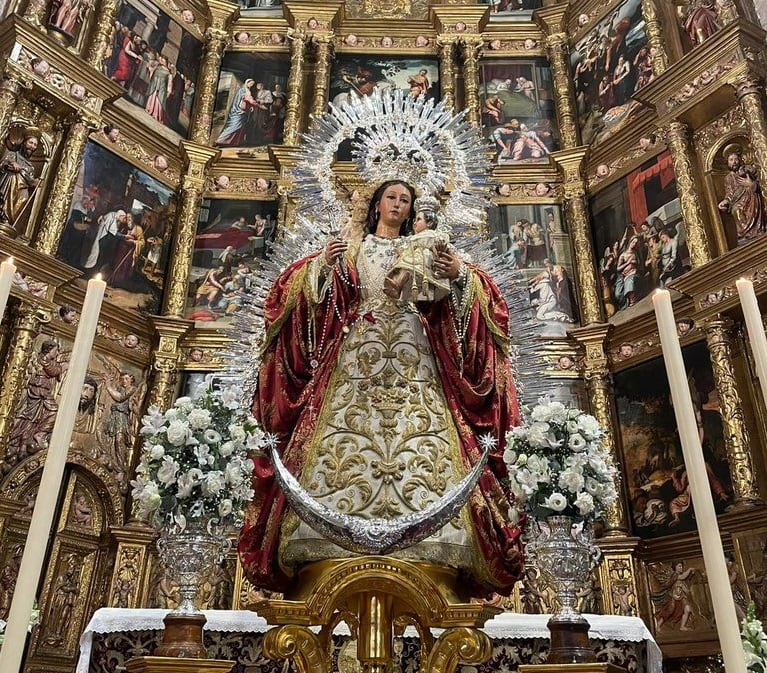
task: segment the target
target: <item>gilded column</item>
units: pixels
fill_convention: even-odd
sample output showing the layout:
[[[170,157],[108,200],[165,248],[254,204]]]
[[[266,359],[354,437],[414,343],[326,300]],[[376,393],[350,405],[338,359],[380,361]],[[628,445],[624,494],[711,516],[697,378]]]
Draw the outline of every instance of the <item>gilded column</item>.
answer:
[[[563,150],[578,146],[578,126],[572,92],[571,80],[568,61],[569,51],[568,39],[566,33],[556,33],[546,37],[545,43],[551,66],[559,127]]]
[[[305,44],[306,39],[302,31],[293,29],[289,33],[291,41],[290,59],[291,63],[288,84],[288,98],[285,122],[284,145],[297,145],[299,130],[299,115],[302,99],[302,87]]]
[[[610,452],[616,466],[621,466],[613,431],[616,416],[613,403],[614,399],[606,351],[607,338],[611,326],[607,324],[599,324],[572,330],[568,333],[584,348],[585,355],[583,372],[589,398],[591,412],[605,431],[603,446]],[[628,533],[625,495],[619,475],[615,483],[619,498],[604,514],[605,536],[624,536]]]
[[[655,0],[642,0],[642,11],[645,23],[645,29],[647,36],[648,43],[652,56],[653,73],[655,78],[665,71],[668,65],[668,61],[663,33],[661,26],[661,22],[658,16],[658,8]]]
[[[176,389],[178,364],[180,360],[180,354],[179,341],[192,326],[192,323],[176,318],[166,318],[154,316],[151,320],[159,337],[157,346],[153,353],[152,380],[148,395],[149,405],[157,406],[163,411],[170,407],[173,401]]]
[[[697,187],[692,161],[692,152],[689,141],[689,128],[685,123],[678,121],[671,121],[667,128],[666,135],[668,147],[672,158],[683,218],[691,260],[693,267],[698,267],[710,261],[712,257],[706,233],[699,194],[704,193]]]
[[[101,0],[98,6],[98,9],[88,51],[85,59],[88,65],[99,71],[102,71],[103,62],[111,41],[111,34],[114,27],[114,20],[120,3],[116,0]]]
[[[332,49],[331,39],[333,34],[329,32],[312,34],[311,41],[315,49],[315,58],[316,62],[315,71],[315,79],[313,95],[311,106],[311,113],[317,117],[321,116],[325,111],[327,106],[330,72],[330,61]]]
[[[27,83],[23,81],[20,75],[14,72],[6,72],[0,82],[0,140],[4,140],[11,124],[16,105],[19,99],[22,88],[26,87]]]
[[[239,10],[234,4],[220,0],[211,0],[207,3],[211,16],[211,24],[206,31],[204,48],[198,80],[194,107],[189,138],[193,142],[201,144],[208,144],[216,95],[219,72],[223,55],[229,40],[229,26],[239,15]]]
[[[758,78],[752,74],[748,74],[735,86],[737,99],[748,126],[750,139],[756,158],[756,162],[760,168],[763,179],[767,171],[767,126],[762,100],[762,85]]]
[[[570,150],[564,150],[553,153],[552,156],[563,172],[564,204],[567,221],[573,243],[582,317],[583,325],[599,322],[603,319],[595,265],[588,210],[585,199],[586,191],[582,170],[588,147],[578,147]]]
[[[455,107],[455,64],[454,60],[455,48],[455,39],[448,36],[439,36],[437,40],[437,44],[439,48],[439,66],[442,100],[448,108]]]
[[[188,141],[180,141],[187,165],[180,192],[180,201],[171,256],[166,276],[167,282],[165,291],[164,312],[165,316],[181,318],[184,313],[189,272],[191,265],[200,204],[204,185],[206,168],[217,154],[217,150]]]
[[[731,333],[733,322],[728,319],[711,319],[706,322],[705,328],[710,359],[720,405],[728,460],[736,507],[745,508],[761,503],[750,453],[751,442],[743,413],[742,402],[733,366]]]
[[[95,117],[77,115],[68,130],[61,155],[47,201],[37,235],[32,245],[33,249],[45,254],[51,255],[55,253],[64,228],[76,181],[90,131],[99,127],[99,120]]]
[[[50,322],[51,317],[48,312],[25,303],[20,303],[17,307],[12,329],[11,341],[2,373],[3,384],[0,390],[0,443],[3,447],[2,454],[2,465],[8,465],[6,452],[8,438],[14,419],[14,412],[22,393],[25,389],[29,362],[34,358],[34,343],[39,334],[42,324]]]
[[[467,119],[473,126],[481,126],[481,115],[479,97],[479,62],[482,46],[482,38],[478,34],[459,38],[463,49],[463,68],[465,95],[465,105],[468,110]]]

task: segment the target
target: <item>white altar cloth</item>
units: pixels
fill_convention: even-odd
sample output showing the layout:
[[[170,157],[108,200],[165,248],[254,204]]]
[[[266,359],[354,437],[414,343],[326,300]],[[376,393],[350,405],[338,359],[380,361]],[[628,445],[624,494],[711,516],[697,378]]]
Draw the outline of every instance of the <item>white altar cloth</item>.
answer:
[[[133,631],[163,630],[163,617],[169,612],[163,609],[140,609],[100,608],[93,616],[80,639],[80,656],[75,673],[88,673],[94,634]],[[638,618],[607,615],[584,614],[590,625],[589,635],[591,639],[645,642],[647,650],[648,673],[662,673],[662,657],[660,649],[642,620]],[[493,639],[516,638],[549,638],[547,625],[549,615],[502,613],[487,622],[482,630]],[[263,632],[270,628],[265,619],[252,611],[205,610],[204,614],[207,620],[204,628],[209,631],[250,633]],[[349,635],[344,623],[335,630],[338,634]],[[404,635],[417,635],[413,628]]]

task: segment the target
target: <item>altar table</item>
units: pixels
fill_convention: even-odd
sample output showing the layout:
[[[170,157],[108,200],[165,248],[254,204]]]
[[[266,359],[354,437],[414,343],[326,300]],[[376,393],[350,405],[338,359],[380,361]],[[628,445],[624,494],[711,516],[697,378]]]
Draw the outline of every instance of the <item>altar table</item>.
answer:
[[[160,639],[166,610],[102,608],[94,614],[80,640],[80,656],[75,673],[118,673],[123,670],[125,662],[132,657],[152,654]],[[236,660],[235,673],[281,673],[294,669],[285,667],[285,662],[265,659],[261,649],[262,634],[270,627],[255,611],[206,611],[205,642],[210,658]],[[457,668],[465,673],[485,673],[516,670],[520,664],[545,662],[548,651],[548,615],[503,613],[488,622],[483,629],[493,640],[493,656],[486,664]],[[662,673],[661,651],[643,621],[638,618],[586,614],[590,627],[590,636],[598,660],[625,668],[631,673]],[[410,629],[398,642],[396,649],[402,663],[401,671],[416,671],[418,666],[419,643],[414,630]],[[342,660],[351,656],[346,647],[349,633],[342,623],[334,634],[334,670],[344,669]]]

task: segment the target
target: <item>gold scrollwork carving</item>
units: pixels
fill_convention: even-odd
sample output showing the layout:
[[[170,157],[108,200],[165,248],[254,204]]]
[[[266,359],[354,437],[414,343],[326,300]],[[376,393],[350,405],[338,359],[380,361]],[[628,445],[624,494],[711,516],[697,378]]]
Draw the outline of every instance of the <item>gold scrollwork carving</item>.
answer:
[[[571,78],[568,63],[569,50],[567,37],[565,33],[557,32],[546,37],[545,42],[550,62],[558,115],[562,147],[566,149],[578,146],[578,131],[574,106],[571,91]]]
[[[699,196],[700,192],[696,185],[690,146],[688,138],[689,128],[685,123],[678,121],[671,121],[666,130],[666,137],[669,150],[672,158],[685,228],[687,235],[691,261],[694,268],[711,261],[711,253],[705,229]]]
[[[197,94],[196,95],[195,108],[190,136],[191,140],[202,144],[207,143],[209,139],[216,94],[219,71],[223,54],[229,40],[229,32],[223,29],[213,28],[207,28],[205,43]]]
[[[424,673],[442,673],[455,671],[460,662],[468,664],[482,664],[492,656],[492,643],[487,635],[477,629],[465,627],[456,627],[447,630],[440,635],[428,657]]]
[[[477,126],[481,125],[481,116],[479,100],[479,60],[483,45],[483,41],[480,35],[467,35],[459,38],[459,43],[462,49],[463,59],[463,71],[468,121],[473,125]]]
[[[632,560],[630,556],[621,556],[613,557],[605,553],[606,560],[605,567],[607,571],[607,579],[606,586],[610,586],[610,593],[609,597],[611,614],[632,617],[638,616],[639,612],[638,605],[638,597]]]
[[[328,658],[322,647],[320,638],[305,626],[287,625],[267,631],[263,640],[263,650],[265,657],[273,659],[292,659],[299,673],[329,673],[330,669]]]
[[[111,33],[114,27],[114,18],[118,8],[119,2],[116,0],[103,0],[99,5],[98,12],[95,21],[95,25],[90,46],[85,59],[88,64],[95,69],[101,70],[104,58],[109,47]]]
[[[653,73],[656,78],[666,70],[668,63],[662,29],[655,0],[642,0],[642,12],[645,22],[645,27],[652,56]]]
[[[324,113],[327,103],[329,76],[329,66],[332,53],[332,33],[314,33],[311,37],[311,42],[314,46],[315,52],[315,85],[311,107],[312,114],[319,117]]]
[[[447,107],[453,107],[455,103],[455,40],[449,37],[440,36],[436,39],[439,51],[439,59],[440,79],[442,90],[442,99]]]
[[[736,86],[736,95],[750,132],[749,135],[757,162],[763,173],[767,168],[767,126],[764,109],[762,103],[762,86],[760,80],[752,74],[748,74]]]
[[[750,506],[760,502],[750,452],[750,439],[742,408],[742,403],[733,366],[731,347],[731,321],[724,319],[712,319],[707,322],[705,327],[711,364],[720,404],[722,420],[725,430],[725,443],[735,498],[735,506]]]
[[[202,194],[201,186],[195,183],[184,185],[181,196],[181,202],[178,215],[175,242],[169,264],[167,276],[167,283],[165,301],[165,315],[173,317],[182,317],[185,308],[188,277],[193,251],[197,222]]]

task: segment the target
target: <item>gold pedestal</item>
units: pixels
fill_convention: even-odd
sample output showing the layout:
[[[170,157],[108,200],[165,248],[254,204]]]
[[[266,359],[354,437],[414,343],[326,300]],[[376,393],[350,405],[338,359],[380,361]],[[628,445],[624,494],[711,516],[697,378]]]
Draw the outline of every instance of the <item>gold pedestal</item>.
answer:
[[[153,656],[144,656],[130,659],[126,663],[126,670],[130,673],[229,673],[235,665],[235,661],[161,657]]]
[[[456,572],[444,567],[404,561],[390,557],[368,556],[351,559],[325,561],[309,565],[299,574],[297,589],[285,600],[266,600],[256,605],[257,612],[271,624],[280,625],[264,634],[263,651],[268,658],[292,658],[299,673],[329,673],[331,669],[332,632],[340,622],[346,622],[357,643],[357,657],[365,673],[385,673],[393,668],[393,638],[403,633],[406,626],[414,626],[421,640],[420,670],[424,673],[449,673],[460,663],[477,664],[487,661],[492,653],[492,644],[488,636],[478,629],[502,610],[484,604],[463,602]],[[430,628],[446,629],[435,641]],[[320,626],[317,634],[309,626]]]
[[[529,665],[519,665],[519,673],[626,673],[626,669],[607,663],[589,663],[567,664],[547,664]]]

